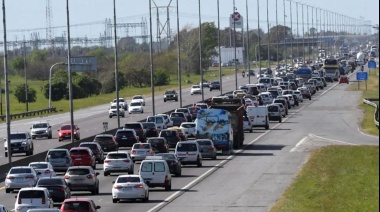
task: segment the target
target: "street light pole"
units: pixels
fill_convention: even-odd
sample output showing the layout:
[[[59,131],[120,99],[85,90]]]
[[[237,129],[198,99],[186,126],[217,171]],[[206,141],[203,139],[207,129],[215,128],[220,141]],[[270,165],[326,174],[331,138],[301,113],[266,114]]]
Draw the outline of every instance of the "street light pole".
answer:
[[[219,73],[220,89],[220,93],[221,95],[223,94],[223,90],[222,73],[221,56],[221,42],[220,23],[220,0],[217,0],[217,4],[218,18],[218,48],[219,52],[218,56],[219,60]]]
[[[235,87],[237,88],[235,88],[237,91],[238,87],[237,72],[238,72],[237,63],[237,46],[236,29],[236,21],[235,17],[233,17],[234,21],[234,57],[235,61],[234,59],[235,73]],[[235,13],[236,9],[236,7],[235,0],[233,0],[233,14]],[[203,95],[203,92],[202,93]]]
[[[69,5],[69,0],[66,0],[66,4],[67,22],[67,39],[68,43],[67,56],[67,66],[68,70],[69,86],[69,96],[70,104],[69,102],[70,108],[70,114],[71,142],[74,146],[74,117],[73,110],[74,112],[73,103],[73,91],[72,80],[71,61],[71,49],[70,32]]]
[[[267,8],[266,7],[267,11],[267,21],[268,37],[268,44],[267,49],[268,53],[267,58],[268,56],[268,61],[267,68],[270,69],[270,41],[271,43],[270,38],[270,31],[269,16],[269,1],[267,1],[267,6],[266,4]]]
[[[154,66],[153,49],[153,37],[152,32],[153,34],[152,19],[152,0],[149,0],[149,8],[150,32],[150,63],[151,81],[151,85],[152,103],[152,112],[154,116],[155,114],[155,99],[154,92],[155,94],[154,83]]]
[[[302,24],[303,40],[303,63],[304,63],[306,58],[305,57],[305,30],[304,15],[304,4],[300,4],[302,5]]]
[[[26,43],[24,40],[23,45],[23,55],[24,65],[24,69],[25,85],[25,96],[26,108],[26,112],[30,111],[28,109],[28,89],[27,72],[27,68],[26,51]]]
[[[65,65],[65,63],[63,62],[58,62],[60,63],[56,63],[51,66],[49,73],[49,108],[52,108],[52,71],[55,66],[60,65]]]
[[[119,129],[121,125],[120,120],[120,104],[119,100],[120,96],[119,89],[119,84],[118,65],[118,61],[117,36],[117,32],[116,13],[116,0],[113,0],[113,9],[114,21],[113,19],[114,25],[114,53],[115,59],[114,57],[115,81],[116,96],[117,110],[117,125]]]
[[[3,21],[3,41],[4,61],[4,66],[5,86],[5,91],[6,111],[6,119],[7,139],[7,144],[8,150],[7,148],[8,160],[9,166],[12,167],[11,147],[10,134],[10,126],[11,122],[10,115],[10,111],[9,92],[9,88],[8,67],[8,59],[7,40],[6,21],[5,0],[2,0]]]
[[[299,46],[299,42],[300,38],[299,33],[299,13],[298,6],[298,2],[296,2],[296,9],[297,19],[296,17],[297,25],[297,57],[301,56],[300,55],[299,50],[300,49]],[[297,60],[298,62],[298,59]]]
[[[247,51],[246,49],[247,55],[247,61],[245,62],[248,62],[248,79],[250,85],[251,82],[251,76],[250,71],[251,67],[250,56],[250,39],[249,22],[249,13],[248,0],[246,0],[246,12],[247,20],[246,18],[247,22]]]
[[[290,32],[291,40],[291,60],[292,58],[291,63],[292,65],[293,63],[294,54],[293,49],[293,19],[292,2],[293,1],[289,0],[290,6],[290,25],[291,31],[290,29],[291,33]]]
[[[177,25],[177,55],[178,59],[177,63],[178,79],[179,93],[180,103],[180,107],[181,109],[183,105],[182,94],[182,80],[181,63],[181,55],[180,38],[180,30],[179,13],[179,5],[178,0],[176,0]]]
[[[201,77],[201,86],[202,92],[201,90],[202,96],[202,102],[204,102],[204,83],[203,85],[204,78],[203,74],[202,57],[202,28],[201,11],[201,2],[202,1],[198,0],[199,12],[199,56],[200,58],[199,65]]]
[[[277,65],[278,69],[280,67],[279,64],[279,31],[278,16],[278,0],[276,0],[276,39],[277,55],[276,57],[277,61]]]
[[[257,59],[256,60],[256,62],[260,63],[259,64],[258,76],[260,76],[261,68],[261,53],[260,55],[261,46],[260,29],[260,0],[257,0],[257,8],[258,24],[258,40],[259,52],[256,51],[256,49],[255,47],[256,59],[258,56],[258,62]]]
[[[284,55],[285,67],[287,67],[287,50],[286,43],[287,45],[286,38],[286,34],[287,36],[286,29],[286,5],[285,0],[283,0],[284,18],[284,28],[283,26],[284,30]]]

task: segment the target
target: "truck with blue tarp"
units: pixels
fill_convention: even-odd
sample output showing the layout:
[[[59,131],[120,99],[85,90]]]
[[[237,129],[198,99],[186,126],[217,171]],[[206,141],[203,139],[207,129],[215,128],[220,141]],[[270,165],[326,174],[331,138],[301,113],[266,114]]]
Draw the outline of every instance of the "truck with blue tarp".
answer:
[[[303,66],[299,68],[296,72],[296,77],[298,78],[302,78],[306,83],[311,77],[312,79],[312,71],[313,73],[312,69],[306,66]]]
[[[246,113],[243,101],[240,99],[219,99],[215,98],[217,99],[212,99],[209,109],[201,110],[197,113],[199,118],[196,121],[196,128],[197,133],[196,138],[198,139],[207,138],[213,140],[214,143],[217,150],[222,150],[223,153],[232,153],[232,150],[241,148],[243,146],[244,140],[243,120]]]

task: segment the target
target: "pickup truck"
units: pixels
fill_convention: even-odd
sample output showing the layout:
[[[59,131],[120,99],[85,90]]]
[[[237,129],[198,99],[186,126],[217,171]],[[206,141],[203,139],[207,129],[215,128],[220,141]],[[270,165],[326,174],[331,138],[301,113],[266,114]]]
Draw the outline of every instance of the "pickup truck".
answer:
[[[165,90],[164,97],[164,102],[169,101],[167,100],[172,100],[173,102],[173,100],[177,102],[178,100],[178,95],[176,91],[174,90],[167,90],[166,92]]]

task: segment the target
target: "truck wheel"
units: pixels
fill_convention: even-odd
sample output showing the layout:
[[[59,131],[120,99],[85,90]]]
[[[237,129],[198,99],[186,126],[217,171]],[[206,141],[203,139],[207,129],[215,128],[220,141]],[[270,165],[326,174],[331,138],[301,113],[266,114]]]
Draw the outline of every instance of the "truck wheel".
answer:
[[[268,121],[265,127],[266,130],[269,130],[269,124]]]
[[[279,123],[282,123],[282,118],[280,116]]]
[[[8,152],[5,152],[5,157],[8,157]]]
[[[164,103],[165,102],[168,100],[164,99]]]

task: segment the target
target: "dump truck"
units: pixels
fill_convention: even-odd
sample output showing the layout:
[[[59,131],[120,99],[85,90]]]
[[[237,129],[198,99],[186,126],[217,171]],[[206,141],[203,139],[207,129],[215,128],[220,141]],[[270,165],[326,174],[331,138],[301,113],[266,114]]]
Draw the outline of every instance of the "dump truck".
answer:
[[[243,118],[246,114],[243,99],[213,99],[210,106],[208,110],[201,110],[198,112],[197,125],[197,139],[205,138],[205,136],[213,141],[217,150],[222,150],[223,153],[232,153],[231,149],[239,149],[243,146],[244,142]],[[232,142],[228,146],[225,138],[223,141],[217,140],[218,136],[212,136],[216,133],[221,133],[225,135],[229,134],[229,140]],[[223,132],[219,132],[218,130],[225,126],[230,126],[224,128]],[[219,114],[219,120],[215,119],[215,114]],[[224,121],[228,115],[228,123]],[[203,127],[206,123],[209,127]],[[215,129],[210,132],[210,128]],[[227,115],[224,111],[228,112]],[[207,131],[203,130],[206,129]]]

